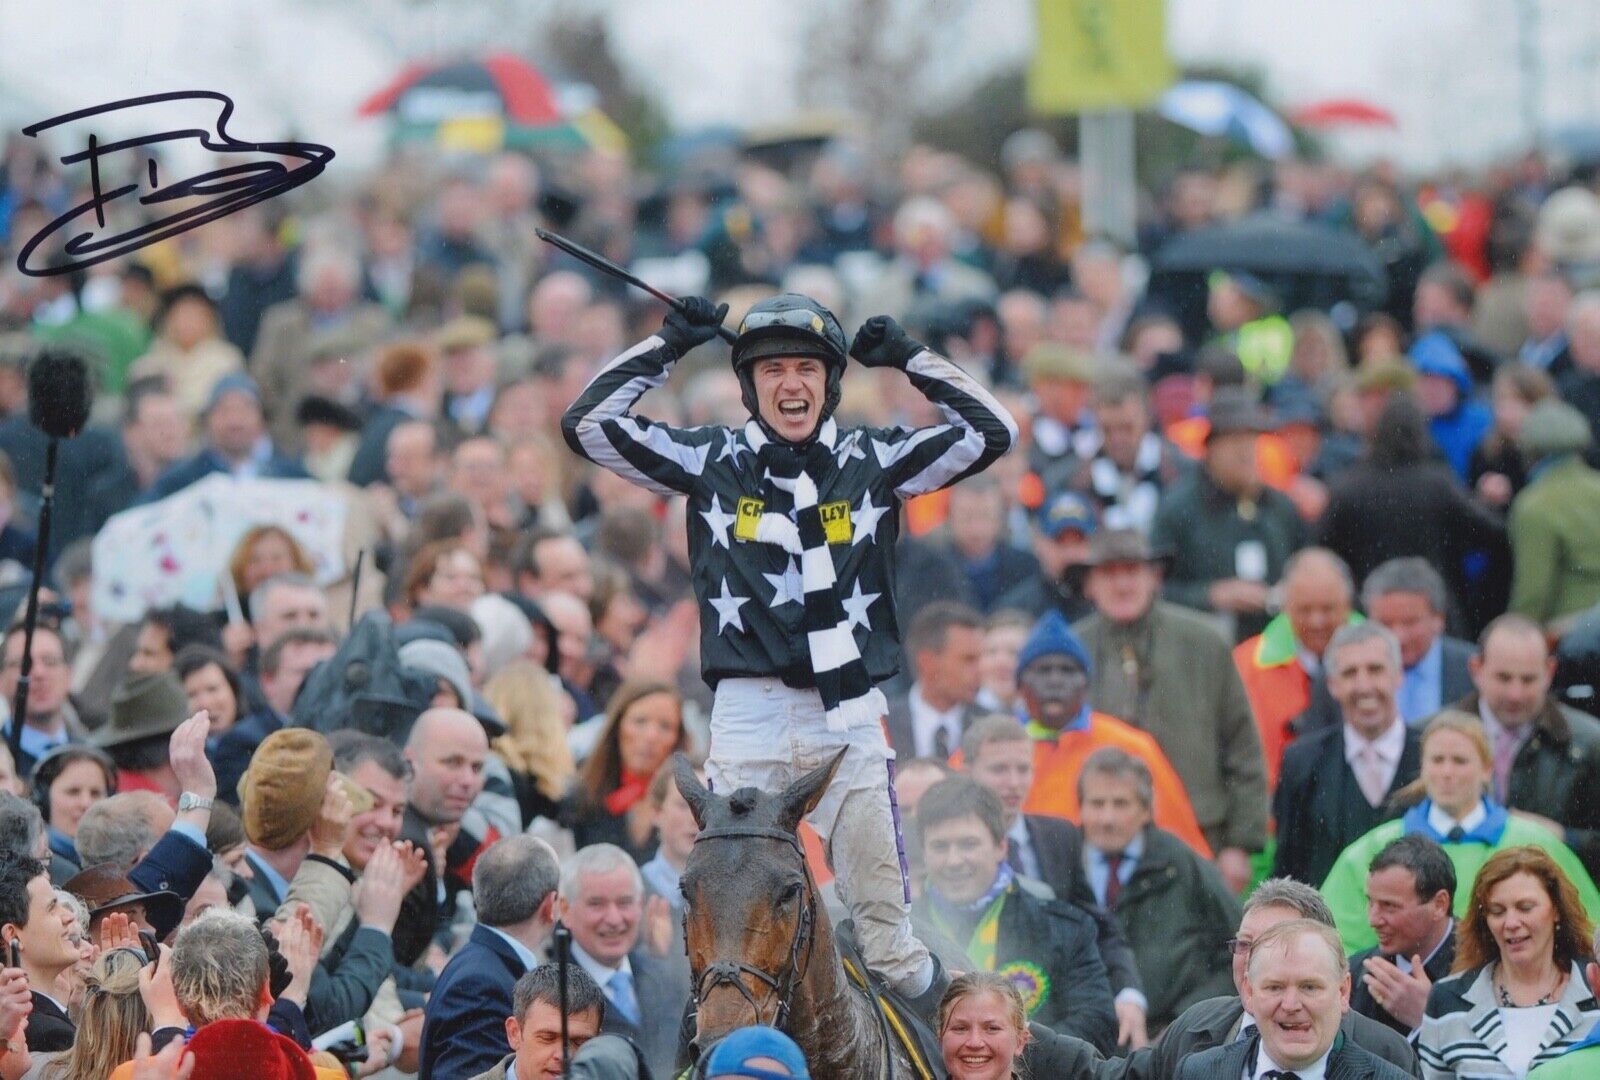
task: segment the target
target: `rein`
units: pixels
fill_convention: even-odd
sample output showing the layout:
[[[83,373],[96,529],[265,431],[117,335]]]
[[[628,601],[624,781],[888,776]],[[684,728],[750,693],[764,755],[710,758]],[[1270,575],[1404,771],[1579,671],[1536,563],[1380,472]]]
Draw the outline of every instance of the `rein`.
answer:
[[[753,1009],[755,1023],[761,1024],[763,1006],[777,1002],[773,1027],[786,1028],[794,989],[806,975],[815,940],[815,893],[799,840],[794,834],[776,829],[751,826],[719,828],[701,832],[697,840],[740,839],[761,839],[781,841],[790,847],[800,862],[806,885],[801,909],[784,968],[775,974],[742,961],[729,960],[710,963],[701,973],[696,986],[696,998],[701,1001],[709,991],[723,984],[732,985]],[[767,988],[764,1000],[758,1002],[743,977],[749,975]]]

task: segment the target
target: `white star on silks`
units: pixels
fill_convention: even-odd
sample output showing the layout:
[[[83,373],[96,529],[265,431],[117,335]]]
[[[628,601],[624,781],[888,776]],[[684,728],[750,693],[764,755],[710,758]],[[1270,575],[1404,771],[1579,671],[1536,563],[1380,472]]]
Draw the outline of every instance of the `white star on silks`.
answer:
[[[837,464],[837,468],[842,469],[851,458],[865,460],[866,455],[860,444],[860,432],[855,432],[848,436],[835,451]]]
[[[868,612],[871,603],[881,597],[880,593],[863,593],[858,579],[855,583],[852,596],[841,600],[848,617],[848,624],[852,629],[859,626],[869,631],[872,629]]]
[[[804,590],[803,579],[795,560],[790,558],[783,574],[766,574],[762,575],[774,590],[773,608],[790,602],[804,605]]]
[[[730,459],[734,462],[734,468],[738,468],[739,454],[749,452],[748,448],[742,445],[735,434],[730,432],[725,435],[726,440],[717,457],[718,461]]]
[[[730,624],[742,634],[745,630],[739,610],[743,604],[749,602],[750,598],[731,595],[726,577],[722,579],[720,597],[708,597],[707,601],[717,612],[719,625],[717,631],[720,635]]]
[[[873,507],[869,491],[863,494],[862,504],[854,510],[853,519],[854,534],[851,542],[853,546],[868,538],[876,542],[875,531],[882,516],[888,512],[888,507]]]
[[[717,494],[713,494],[710,510],[699,512],[710,530],[714,545],[719,545],[725,548],[729,548],[728,529],[736,520],[736,516],[722,511]]]

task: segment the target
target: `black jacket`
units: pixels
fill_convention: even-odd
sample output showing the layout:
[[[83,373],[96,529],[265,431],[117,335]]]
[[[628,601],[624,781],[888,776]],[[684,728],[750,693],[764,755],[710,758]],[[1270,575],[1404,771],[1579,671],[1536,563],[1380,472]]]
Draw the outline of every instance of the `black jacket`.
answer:
[[[35,990],[31,992],[32,1010],[28,1017],[25,1040],[28,1049],[32,1054],[70,1050],[75,1040],[76,1029],[66,1012],[51,999]]]
[[[1507,806],[1541,815],[1563,824],[1566,831],[1565,840],[1593,876],[1600,875],[1600,720],[1547,698],[1534,722],[1534,730],[1520,747],[1511,768]],[[1458,701],[1454,707],[1477,716],[1480,699],[1475,692]]]
[[[1075,824],[1053,816],[1025,814],[1024,820],[1043,882],[1051,888],[1057,898],[1071,903],[1095,920],[1097,931],[1097,945],[1114,995],[1129,987],[1145,993],[1136,959],[1120,921],[1099,904],[1089,883],[1084,866],[1081,834]]]
[[[1278,839],[1273,868],[1274,876],[1289,876],[1318,888],[1338,857],[1349,844],[1383,822],[1398,816],[1387,800],[1376,809],[1368,803],[1345,756],[1345,729],[1341,723],[1298,738],[1285,749],[1273,805]],[[1387,797],[1417,778],[1420,768],[1420,730],[1407,726],[1401,757]]]
[[[1133,947],[1142,983],[1149,1001],[1148,1020],[1151,1032],[1161,1030],[1193,1003],[1226,992],[1232,987],[1231,966],[1222,962],[1224,942],[1230,938],[1243,915],[1239,904],[1211,862],[1201,858],[1176,837],[1152,825],[1143,830],[1144,850],[1120,895],[1115,914]]]
[[[1228,1080],[1240,1076],[1248,1063],[1256,1060],[1260,1035],[1191,1055],[1181,1062],[1177,1075],[1178,1080],[1211,1080],[1222,1077]],[[1347,1043],[1328,1057],[1325,1080],[1402,1080],[1411,1075],[1385,1060],[1351,1043]]]
[[[427,861],[423,880],[404,897],[392,937],[395,964],[411,968],[423,954],[439,929],[448,924],[455,913],[459,894],[471,888],[471,866],[477,855],[499,838],[498,832],[490,826],[485,836],[474,836],[463,828],[447,850],[444,901],[439,903],[438,884],[431,858]],[[408,806],[403,820],[400,838],[410,841],[426,852],[432,850],[428,835],[430,826]]]
[[[1032,1021],[1087,1041],[1103,1052],[1110,1052],[1116,1043],[1117,1025],[1109,982],[1096,945],[1096,926],[1091,918],[1069,902],[1039,898],[1013,882],[1009,887],[999,919],[995,956],[996,970],[1020,982],[1032,983],[1031,993],[1025,992]],[[919,914],[926,914],[933,902],[926,896],[918,904]]]
[[[143,892],[172,891],[187,904],[211,870],[213,861],[210,853],[179,832],[168,830],[128,873],[127,878]],[[151,918],[151,927],[162,940],[177,929],[178,924],[165,919]],[[148,915],[159,916],[159,909],[150,909]]]
[[[1351,956],[1350,963],[1352,982],[1350,1000],[1351,1010],[1385,1025],[1404,1036],[1410,1037],[1411,1029],[1391,1015],[1382,1005],[1378,1004],[1364,980],[1364,961],[1379,955],[1393,963],[1396,957],[1382,954],[1377,946]],[[1432,983],[1437,983],[1449,975],[1455,956],[1455,936],[1453,930],[1424,964],[1424,972]]]
[[[1190,1007],[1150,1045],[1123,1058],[1107,1062],[1100,1072],[1100,1080],[1170,1080],[1177,1075],[1180,1064],[1187,1056],[1234,1042],[1245,1009],[1237,996],[1225,996],[1200,1002]],[[1339,1025],[1348,1045],[1357,1046],[1397,1067],[1403,1075],[1418,1077],[1422,1075],[1415,1051],[1407,1041],[1389,1028],[1351,1011],[1345,1014]],[[1225,1077],[1223,1072],[1199,1074],[1207,1079]]]
[[[1348,563],[1355,581],[1361,581],[1380,563],[1399,556],[1424,557],[1450,583],[1458,604],[1466,592],[1462,557],[1475,550],[1504,551],[1506,543],[1503,521],[1471,498],[1449,467],[1441,462],[1427,462],[1396,469],[1383,468],[1364,460],[1352,466],[1331,485],[1328,504],[1317,526],[1317,542],[1335,551]]]
[[[695,593],[701,604],[701,673],[713,688],[724,677],[780,677],[792,687],[812,687],[815,681],[805,635],[803,597],[798,561],[780,546],[750,539],[767,488],[761,456],[779,451],[753,419],[741,429],[717,427],[673,428],[630,413],[645,391],[665,383],[678,354],[654,335],[607,364],[561,418],[563,435],[574,452],[657,494],[688,496],[688,538]],[[862,598],[853,636],[874,685],[894,676],[901,662],[900,635],[893,602],[896,580],[893,554],[901,500],[945,487],[985,468],[1010,449],[1017,436],[1016,425],[1004,408],[957,366],[925,349],[910,360],[906,372],[914,386],[944,411],[949,422],[928,428],[840,428],[832,419],[823,422],[816,437],[833,459],[819,481],[819,509],[830,522],[830,545],[840,595]]]

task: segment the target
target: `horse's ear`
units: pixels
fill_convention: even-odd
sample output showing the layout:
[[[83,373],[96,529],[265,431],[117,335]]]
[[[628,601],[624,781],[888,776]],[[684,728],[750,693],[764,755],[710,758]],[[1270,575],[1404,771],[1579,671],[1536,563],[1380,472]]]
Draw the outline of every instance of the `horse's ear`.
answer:
[[[699,780],[689,760],[681,751],[673,754],[673,774],[677,789],[688,805],[698,826],[704,829],[706,812],[713,795]]]
[[[849,749],[845,748],[838,751],[831,759],[794,782],[781,796],[783,808],[780,820],[787,828],[794,829],[804,817],[816,808],[831,784]]]

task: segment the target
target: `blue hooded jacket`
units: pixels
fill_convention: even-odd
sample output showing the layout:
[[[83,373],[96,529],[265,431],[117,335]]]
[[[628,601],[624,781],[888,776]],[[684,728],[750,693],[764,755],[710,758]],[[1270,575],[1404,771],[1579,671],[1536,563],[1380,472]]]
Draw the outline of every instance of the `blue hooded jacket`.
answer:
[[[1432,375],[1451,379],[1457,387],[1458,399],[1455,408],[1429,420],[1430,434],[1457,475],[1466,482],[1472,454],[1492,424],[1492,414],[1486,406],[1473,398],[1473,386],[1462,353],[1447,335],[1438,331],[1430,331],[1417,339],[1411,347],[1410,357],[1419,375]]]

